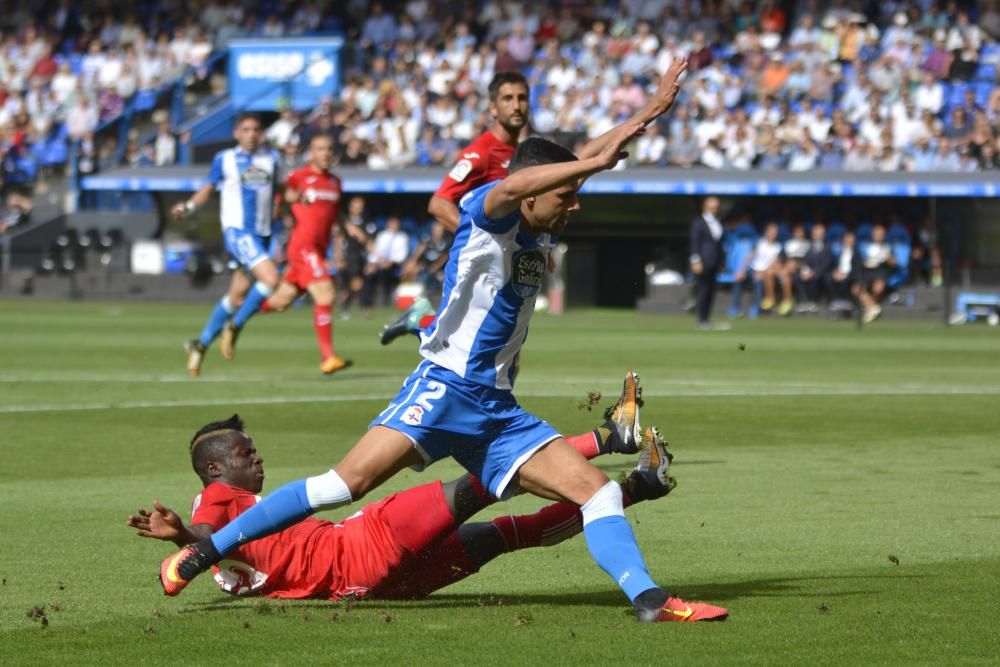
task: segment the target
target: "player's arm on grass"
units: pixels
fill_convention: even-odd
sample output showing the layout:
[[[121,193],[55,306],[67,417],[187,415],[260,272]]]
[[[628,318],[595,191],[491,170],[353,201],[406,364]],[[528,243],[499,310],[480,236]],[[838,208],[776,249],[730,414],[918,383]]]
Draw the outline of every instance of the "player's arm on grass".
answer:
[[[518,209],[522,200],[544,193],[564,185],[581,181],[598,172],[612,168],[628,155],[622,151],[626,144],[643,130],[640,123],[624,123],[608,132],[601,151],[591,157],[574,161],[540,165],[524,168],[505,178],[489,191],[483,203],[484,215],[493,220],[505,217]]]
[[[173,542],[179,546],[194,543],[211,535],[214,529],[210,524],[199,524],[191,526],[185,526],[181,518],[171,509],[161,504],[158,500],[153,500],[153,512],[140,508],[136,514],[128,516],[127,525],[137,530],[137,535],[141,537],[152,538]]]
[[[643,127],[668,111],[672,106],[680,88],[679,78],[686,71],[688,64],[686,58],[675,58],[660,80],[657,91],[639,111],[624,124],[628,125],[640,123]],[[577,156],[582,160],[600,153],[608,142],[612,140],[611,134],[616,130],[612,129],[584,146]]]

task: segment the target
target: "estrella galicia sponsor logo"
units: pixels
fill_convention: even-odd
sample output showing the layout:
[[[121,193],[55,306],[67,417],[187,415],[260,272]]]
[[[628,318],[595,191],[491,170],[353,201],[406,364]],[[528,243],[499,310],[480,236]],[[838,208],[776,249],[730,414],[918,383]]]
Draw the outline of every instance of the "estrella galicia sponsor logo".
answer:
[[[261,189],[270,185],[270,174],[265,170],[255,165],[250,165],[240,175],[242,186],[254,189]]]
[[[516,294],[522,298],[530,298],[537,295],[541,286],[546,266],[546,260],[544,254],[539,249],[524,249],[513,253],[512,260],[511,285]]]

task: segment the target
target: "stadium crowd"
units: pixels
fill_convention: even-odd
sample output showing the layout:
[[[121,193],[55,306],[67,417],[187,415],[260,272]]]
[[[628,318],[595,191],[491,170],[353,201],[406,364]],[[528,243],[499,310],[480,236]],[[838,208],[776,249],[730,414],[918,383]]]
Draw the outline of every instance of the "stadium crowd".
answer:
[[[353,45],[353,67],[338,98],[297,120],[302,133],[332,130],[339,139],[341,163],[378,169],[450,163],[457,149],[484,129],[488,121],[483,87],[495,70],[518,69],[532,82],[533,130],[570,142],[595,137],[645,103],[651,81],[679,54],[691,59],[692,69],[675,112],[638,142],[630,165],[703,166],[718,169],[973,171],[998,168],[997,136],[1000,129],[1000,89],[996,87],[1000,54],[1000,3],[861,2],[696,2],[675,4],[644,0],[599,3],[570,0],[551,3],[469,2],[458,12],[432,0],[409,0],[390,12],[374,1]]]

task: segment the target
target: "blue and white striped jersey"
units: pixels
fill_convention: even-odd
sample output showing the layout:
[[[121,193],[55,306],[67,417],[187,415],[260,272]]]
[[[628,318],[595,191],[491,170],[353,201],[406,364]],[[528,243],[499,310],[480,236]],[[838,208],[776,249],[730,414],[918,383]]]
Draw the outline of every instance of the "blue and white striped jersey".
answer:
[[[245,152],[237,146],[217,153],[212,163],[209,180],[220,194],[220,209],[222,229],[235,228],[260,236],[269,236],[272,232],[272,217],[275,189],[280,180],[280,161],[278,153],[272,149],[261,148],[252,154]]]
[[[517,371],[518,355],[527,336],[528,326],[544,276],[553,242],[551,234],[535,236],[520,229],[520,211],[499,219],[488,219],[483,209],[485,197],[499,180],[470,191],[459,201],[460,221],[446,267],[442,301],[435,320],[421,338],[420,352],[427,359],[474,383],[499,389],[512,389]]]

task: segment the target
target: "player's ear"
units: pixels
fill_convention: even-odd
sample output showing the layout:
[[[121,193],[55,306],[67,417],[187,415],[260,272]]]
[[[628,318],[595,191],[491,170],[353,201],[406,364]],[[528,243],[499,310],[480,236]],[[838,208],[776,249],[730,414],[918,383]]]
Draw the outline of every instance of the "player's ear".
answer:
[[[533,196],[523,199],[522,201],[527,207],[528,211],[533,211],[537,197]]]
[[[223,466],[219,462],[215,461],[208,461],[205,466],[206,471],[210,477],[215,478],[220,477],[223,473]]]

